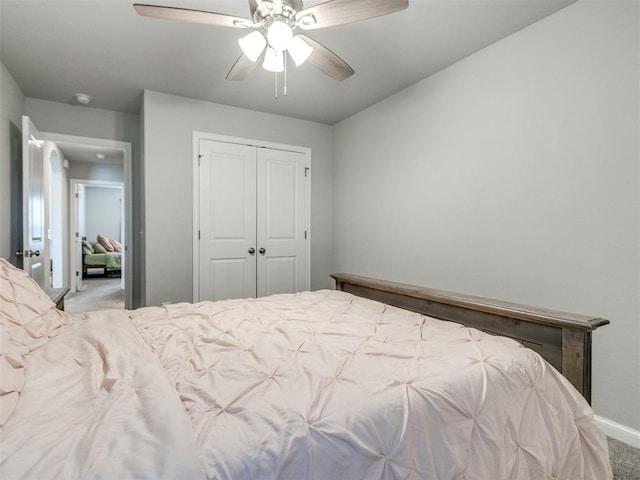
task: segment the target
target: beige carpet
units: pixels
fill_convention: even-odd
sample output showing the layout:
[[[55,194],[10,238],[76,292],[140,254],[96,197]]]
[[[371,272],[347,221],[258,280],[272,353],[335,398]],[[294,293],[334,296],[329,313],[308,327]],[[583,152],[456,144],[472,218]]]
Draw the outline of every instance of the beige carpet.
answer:
[[[121,287],[121,278],[88,277],[83,280],[83,286],[79,292],[69,293],[65,298],[65,311],[70,314],[83,313],[88,311],[112,309],[124,309],[124,300],[125,296],[124,291]]]
[[[611,463],[614,475],[614,480],[640,480],[640,449],[635,448],[612,438],[608,438]]]

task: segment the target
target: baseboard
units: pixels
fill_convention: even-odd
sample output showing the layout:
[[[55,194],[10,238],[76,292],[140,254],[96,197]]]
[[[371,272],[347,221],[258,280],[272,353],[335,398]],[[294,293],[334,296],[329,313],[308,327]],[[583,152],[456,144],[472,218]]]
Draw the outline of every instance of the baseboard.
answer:
[[[594,415],[595,420],[602,432],[611,437],[632,446],[636,448],[640,448],[640,431],[632,429],[621,424],[596,415]]]

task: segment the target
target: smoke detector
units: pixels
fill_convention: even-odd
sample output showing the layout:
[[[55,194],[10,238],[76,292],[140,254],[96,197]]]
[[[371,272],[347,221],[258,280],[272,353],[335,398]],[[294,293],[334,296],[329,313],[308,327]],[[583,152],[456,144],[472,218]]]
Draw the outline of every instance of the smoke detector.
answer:
[[[88,95],[83,93],[76,93],[75,96],[77,102],[83,105],[87,105],[89,104],[91,100],[91,96]]]

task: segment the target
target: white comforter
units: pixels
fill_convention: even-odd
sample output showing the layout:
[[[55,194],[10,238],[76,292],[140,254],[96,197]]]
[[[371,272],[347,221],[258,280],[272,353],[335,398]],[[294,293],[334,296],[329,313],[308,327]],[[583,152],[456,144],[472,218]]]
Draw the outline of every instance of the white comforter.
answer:
[[[123,311],[106,311],[89,314],[86,319],[75,320],[66,331],[26,356],[26,384],[15,409],[0,435],[0,479],[61,479],[193,479],[203,477],[190,426],[176,393],[164,375],[158,361],[141,339]]]
[[[17,408],[2,433],[0,478],[144,478],[307,479],[375,479],[390,478],[443,479],[612,479],[605,437],[597,430],[590,407],[567,381],[533,352],[512,341],[390,307],[337,291],[321,291],[249,300],[151,307],[124,313],[102,312],[76,322],[65,332],[29,355],[26,386]]]

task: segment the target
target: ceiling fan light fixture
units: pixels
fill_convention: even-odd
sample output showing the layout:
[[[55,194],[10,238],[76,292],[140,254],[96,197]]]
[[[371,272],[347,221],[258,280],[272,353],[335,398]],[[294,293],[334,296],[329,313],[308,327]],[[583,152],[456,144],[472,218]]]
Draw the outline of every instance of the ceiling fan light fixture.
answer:
[[[277,73],[284,71],[284,55],[283,51],[279,50],[269,47],[267,49],[263,63],[263,68],[268,71],[272,72]]]
[[[323,73],[336,80],[341,81],[356,73],[346,62],[333,52],[313,39],[303,35],[294,40],[294,30],[298,28],[309,30],[347,24],[391,14],[407,8],[410,0],[312,0],[313,6],[304,8],[303,4],[304,0],[249,0],[250,19],[215,12],[157,5],[133,4],[138,15],[156,18],[227,27],[248,28],[256,30],[239,41],[243,52],[228,72],[226,79],[235,81],[242,80],[261,63],[265,69],[274,72],[284,72],[285,87],[284,91],[286,96],[287,67],[287,53],[298,66],[307,60]],[[276,91],[276,99],[278,88],[278,75],[275,75]]]
[[[259,31],[254,31],[239,39],[239,44],[245,56],[253,62],[257,61],[266,46],[267,42],[263,34]]]
[[[288,51],[296,66],[302,65],[309,57],[313,51],[313,47],[306,42],[299,36],[295,36],[291,41],[288,48]]]
[[[267,28],[267,39],[270,46],[275,49],[281,51],[287,50],[289,44],[293,37],[293,33],[291,27],[286,23],[280,20],[276,20]]]

